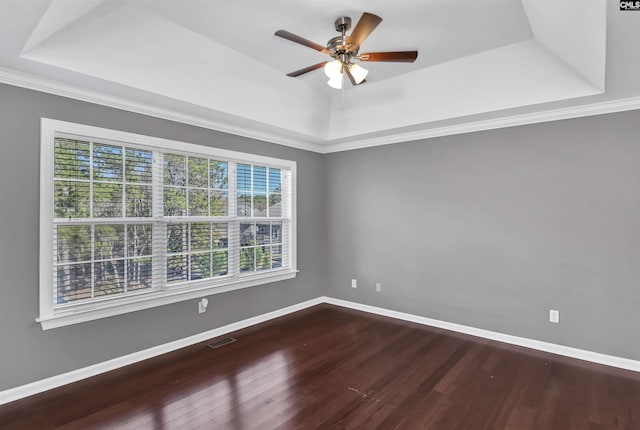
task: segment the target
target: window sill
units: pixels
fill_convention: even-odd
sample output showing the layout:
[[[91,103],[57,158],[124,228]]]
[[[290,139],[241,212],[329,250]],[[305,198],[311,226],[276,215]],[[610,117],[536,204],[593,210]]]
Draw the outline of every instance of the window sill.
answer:
[[[47,330],[136,311],[173,303],[265,284],[295,278],[298,270],[285,270],[283,271],[266,273],[249,277],[240,277],[226,282],[213,285],[204,285],[196,288],[168,290],[134,296],[125,299],[63,309],[46,316],[41,315],[36,321],[41,324],[43,330]]]

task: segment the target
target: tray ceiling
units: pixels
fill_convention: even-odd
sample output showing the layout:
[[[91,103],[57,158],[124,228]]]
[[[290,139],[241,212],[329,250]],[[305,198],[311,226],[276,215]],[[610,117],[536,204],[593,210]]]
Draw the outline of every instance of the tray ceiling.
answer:
[[[398,141],[449,122],[461,124],[483,116],[498,118],[521,109],[569,101],[569,105],[605,94],[607,47],[607,0],[493,0],[485,2],[474,0],[386,0],[319,1],[249,0],[221,1],[187,0],[85,0],[81,3],[61,0],[0,1],[1,62],[6,82],[42,79],[54,84],[135,105],[190,118],[206,126],[262,139],[327,152],[355,142]],[[274,30],[285,29],[321,44],[337,34],[332,23],[338,16],[349,15],[356,21],[364,10],[382,16],[383,22],[363,44],[363,51],[419,50],[416,63],[366,63],[370,72],[365,85],[339,91],[329,88],[321,69],[295,79],[284,74],[327,59],[325,55],[274,36]]]

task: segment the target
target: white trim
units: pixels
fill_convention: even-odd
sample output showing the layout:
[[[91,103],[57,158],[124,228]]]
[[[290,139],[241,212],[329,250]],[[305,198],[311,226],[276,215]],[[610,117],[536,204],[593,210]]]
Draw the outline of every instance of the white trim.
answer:
[[[191,299],[294,278],[297,274],[296,259],[296,225],[294,219],[283,219],[282,222],[291,221],[291,234],[287,243],[283,243],[283,248],[288,248],[290,260],[285,268],[247,275],[233,272],[227,276],[191,283],[183,288],[167,289],[159,288],[145,293],[75,304],[65,308],[54,308],[52,288],[54,255],[53,250],[53,195],[54,181],[53,162],[54,156],[53,143],[57,134],[85,137],[92,141],[117,142],[126,146],[137,145],[158,152],[172,152],[211,157],[231,163],[247,163],[275,167],[291,174],[291,186],[295,186],[296,161],[275,158],[204,146],[64,121],[41,118],[40,223],[40,289],[39,317],[35,320],[41,324],[43,330],[84,322]],[[296,214],[296,195],[290,195],[291,213]],[[178,220],[199,221],[201,217],[174,217]],[[224,222],[230,222],[235,219],[230,213],[228,217],[218,217]],[[150,224],[162,215],[154,212],[154,217],[147,219]],[[156,286],[163,281],[161,276],[154,276]],[[94,224],[92,217],[86,221]],[[159,242],[154,234],[154,244]],[[161,261],[161,267],[167,263]]]
[[[205,341],[232,332],[239,330],[317,305],[324,301],[320,297],[303,302],[233,323],[211,330],[181,339],[153,347],[79,369],[6,390],[0,392],[0,405],[7,403],[94,376],[129,365],[167,353]]]
[[[53,301],[53,289],[51,288],[44,290],[40,286],[47,284],[51,285],[53,279],[53,254],[52,256],[54,224],[52,223],[54,213],[53,192],[46,198],[39,197],[39,287],[39,315],[42,315],[43,309],[51,308]],[[53,190],[54,166],[54,151],[48,149],[52,144],[55,135],[55,131],[46,121],[42,120],[41,125],[40,160],[40,185],[39,189],[41,194],[47,190]]]
[[[86,89],[6,68],[0,67],[0,83],[29,89],[132,112],[254,139],[319,153],[330,153],[452,135],[574,118],[640,109],[640,97],[634,97],[517,115],[408,132],[401,132],[392,135],[360,139],[356,136],[349,138],[349,142],[334,143],[330,140],[308,136],[295,139],[277,132],[234,126],[221,122],[182,113],[176,110],[166,109],[93,90]]]
[[[436,327],[519,346],[628,370],[640,372],[640,361],[623,358],[531,339],[481,329],[391,310],[329,297],[322,296],[313,299],[233,323],[182,339],[170,342],[93,365],[9,389],[0,392],[0,405],[7,403],[113,370],[167,353],[235,331],[317,305],[325,303],[429,326]]]
[[[243,282],[239,282],[234,278],[229,280],[228,284],[196,288],[192,287],[187,290],[161,291],[157,293],[149,293],[132,296],[126,299],[116,299],[111,302],[99,303],[88,303],[86,308],[78,306],[76,309],[72,309],[67,313],[56,311],[54,315],[46,316],[36,319],[42,325],[42,329],[46,330],[132,312],[201,297],[223,293],[289,279],[295,278],[298,271],[268,272],[262,276],[256,275]]]
[[[539,123],[591,116],[640,109],[640,96],[582,105],[543,111],[459,124],[391,135],[358,140],[353,138],[350,142],[330,144],[323,147],[323,153],[331,153],[419,140],[461,134]]]
[[[227,123],[184,113],[171,109],[162,108],[151,104],[138,102],[127,98],[115,96],[95,90],[87,89],[7,68],[0,67],[0,82],[10,85],[65,97],[131,112],[168,120],[249,138],[314,152],[322,152],[322,146],[312,141],[285,136],[280,133],[263,130],[234,126]]]
[[[339,299],[328,297],[323,297],[323,302],[334,305],[420,324],[435,327],[514,345],[577,359],[633,371],[640,372],[640,361],[619,357],[561,345],[512,335],[487,330],[410,314]]]

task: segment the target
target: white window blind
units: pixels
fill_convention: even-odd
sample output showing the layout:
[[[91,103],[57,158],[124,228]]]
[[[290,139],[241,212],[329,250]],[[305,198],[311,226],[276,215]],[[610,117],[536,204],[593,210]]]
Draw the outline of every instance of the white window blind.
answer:
[[[294,162],[244,154],[85,126],[43,119],[41,211],[41,273],[40,319],[44,328],[67,324],[214,293],[284,279],[295,275],[295,247]]]

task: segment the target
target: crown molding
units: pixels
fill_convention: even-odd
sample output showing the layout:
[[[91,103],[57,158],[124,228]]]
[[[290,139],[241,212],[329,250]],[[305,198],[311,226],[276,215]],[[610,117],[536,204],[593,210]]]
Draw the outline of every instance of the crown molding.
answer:
[[[499,118],[433,128],[398,134],[351,141],[349,142],[330,144],[322,147],[324,153],[338,152],[419,140],[452,135],[532,124],[590,116],[640,109],[640,96],[569,107],[517,115],[507,116]]]
[[[555,109],[466,123],[361,139],[353,136],[348,142],[334,143],[330,140],[317,138],[318,143],[311,140],[297,139],[270,131],[234,126],[210,119],[182,113],[178,111],[167,109],[114,96],[101,92],[78,87],[14,70],[0,67],[0,83],[11,85],[56,95],[177,122],[304,150],[324,154],[427,139],[438,137],[532,124],[604,114],[640,109],[640,96]]]
[[[162,108],[149,104],[133,101],[126,98],[114,96],[99,91],[91,90],[6,68],[0,67],[0,83],[6,84],[33,90],[118,109],[195,126],[249,138],[314,152],[324,152],[323,146],[310,141],[306,141],[292,138],[268,131],[234,126],[218,121],[187,114],[174,110]]]

